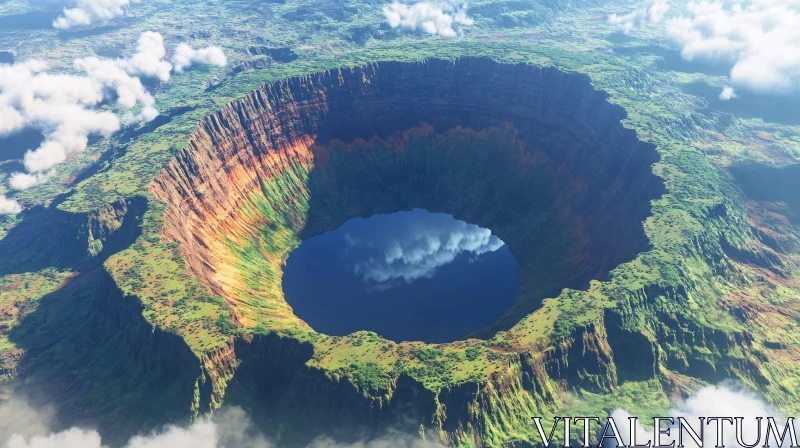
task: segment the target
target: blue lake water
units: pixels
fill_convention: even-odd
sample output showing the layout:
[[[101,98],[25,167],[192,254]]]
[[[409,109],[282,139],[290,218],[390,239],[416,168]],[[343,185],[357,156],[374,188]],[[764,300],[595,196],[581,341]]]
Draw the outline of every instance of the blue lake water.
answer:
[[[283,288],[286,299],[296,314],[317,331],[331,335],[344,335],[361,330],[371,330],[388,339],[399,341],[447,342],[463,338],[472,332],[493,323],[516,299],[518,265],[505,244],[488,230],[456,220],[451,215],[416,210],[352,219],[338,229],[309,239],[290,254],[284,271]]]

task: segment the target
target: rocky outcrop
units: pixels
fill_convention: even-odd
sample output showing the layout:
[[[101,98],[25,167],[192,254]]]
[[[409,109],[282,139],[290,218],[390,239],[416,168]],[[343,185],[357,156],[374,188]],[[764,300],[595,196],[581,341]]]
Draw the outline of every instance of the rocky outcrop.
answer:
[[[624,328],[622,319],[617,312],[606,310],[604,320],[607,331],[608,344],[613,353],[619,354],[614,359],[620,382],[631,381],[645,381],[655,378],[659,372],[660,360],[658,345],[654,343],[640,330]]]
[[[617,376],[611,347],[605,329],[599,323],[577,328],[569,335],[553,343],[546,353],[547,355],[543,363],[550,377],[563,381],[563,388],[578,388],[597,393],[610,392],[617,384]]]

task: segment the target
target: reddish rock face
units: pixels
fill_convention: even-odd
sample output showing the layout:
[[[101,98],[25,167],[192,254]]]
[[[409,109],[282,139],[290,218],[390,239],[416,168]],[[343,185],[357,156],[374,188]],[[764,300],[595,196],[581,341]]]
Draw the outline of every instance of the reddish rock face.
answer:
[[[620,124],[625,111],[606,102],[607,94],[593,90],[586,76],[524,65],[504,65],[482,59],[433,60],[417,63],[380,63],[362,67],[334,70],[268,84],[201,122],[185,150],[174,159],[153,184],[152,191],[167,203],[165,237],[178,242],[192,272],[215,293],[224,297],[242,324],[265,323],[276,328],[308,328],[292,314],[280,291],[280,272],[287,255],[303,239],[334,228],[353,217],[418,208],[453,214],[456,218],[488,228],[508,243],[520,266],[519,300],[496,325],[479,334],[486,335],[511,326],[538,307],[541,300],[567,287],[580,289],[648,247],[641,224],[650,212],[650,201],[662,193],[663,185],[650,169],[659,154]]]

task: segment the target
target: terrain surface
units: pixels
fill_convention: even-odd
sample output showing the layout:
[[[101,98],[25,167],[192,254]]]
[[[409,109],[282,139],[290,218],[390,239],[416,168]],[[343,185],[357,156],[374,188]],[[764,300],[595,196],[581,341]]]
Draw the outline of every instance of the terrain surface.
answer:
[[[27,190],[3,192],[25,207],[19,214],[0,215],[0,399],[22,396],[34,403],[53,407],[59,427],[81,425],[98,429],[108,444],[121,445],[133,435],[235,405],[247,410],[264,430],[288,446],[303,445],[322,434],[342,440],[395,428],[451,445],[494,446],[537,442],[531,416],[605,415],[620,407],[642,417],[663,413],[705,385],[735,380],[786,414],[800,413],[800,298],[797,172],[800,156],[798,123],[788,114],[769,116],[770,108],[723,105],[717,98],[726,74],[686,60],[653,28],[624,34],[608,23],[608,14],[632,11],[632,3],[479,1],[468,4],[473,22],[457,37],[411,33],[386,26],[382,2],[179,2],[148,0],[131,6],[125,15],[78,30],[53,29],[60,7],[6,0],[0,8],[0,64],[45,57],[53,69],[72,70],[72,59],[90,55],[123,57],[143,31],[159,30],[171,51],[178,42],[222,46],[229,59],[225,68],[203,67],[151,86],[161,115],[147,123],[131,125],[69,157],[49,179]],[[282,268],[290,252],[304,240],[338,227],[351,218],[415,209],[446,213],[501,237],[519,264],[517,300],[496,322],[463,340],[442,344],[390,341],[366,330],[339,337],[319,333],[293,313],[281,289]],[[21,170],[23,154],[41,143],[41,135],[31,131],[0,139],[0,177]]]

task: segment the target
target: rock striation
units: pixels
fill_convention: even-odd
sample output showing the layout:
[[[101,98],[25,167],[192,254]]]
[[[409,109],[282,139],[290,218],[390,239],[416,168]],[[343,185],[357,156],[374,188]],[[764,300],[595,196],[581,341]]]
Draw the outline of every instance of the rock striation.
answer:
[[[521,266],[519,303],[493,331],[509,328],[520,317],[534,310],[542,298],[556,294],[564,287],[581,288],[648,247],[641,224],[664,186],[650,169],[659,154],[620,124],[625,111],[608,103],[604,93],[593,90],[586,76],[524,65],[504,65],[480,58],[452,61],[431,60],[420,63],[384,63],[320,73],[264,85],[244,99],[203,120],[186,147],[157,178],[151,189],[167,203],[165,235],[180,244],[191,270],[213,291],[226,299],[245,325],[255,322],[241,298],[250,295],[263,298],[290,316],[279,289],[280,266],[298,241],[331,229],[351,218],[418,207],[445,213],[487,228],[507,242]],[[283,228],[272,232],[274,277],[250,280],[242,271],[236,249],[261,236],[270,226]]]

